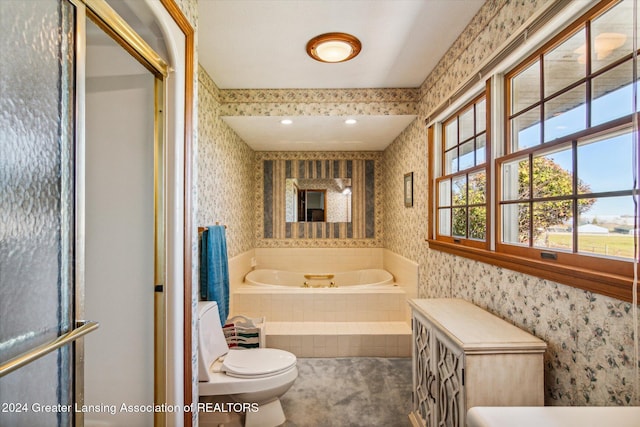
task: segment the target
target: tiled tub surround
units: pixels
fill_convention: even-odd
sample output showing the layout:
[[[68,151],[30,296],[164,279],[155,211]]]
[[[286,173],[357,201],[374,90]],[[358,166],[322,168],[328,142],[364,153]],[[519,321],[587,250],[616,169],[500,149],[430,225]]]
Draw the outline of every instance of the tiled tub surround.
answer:
[[[384,253],[381,248],[255,248],[256,268],[304,272],[308,273],[337,272],[376,268],[383,268],[383,259]]]
[[[301,357],[371,356],[388,357],[408,357],[410,353],[410,328],[407,298],[414,297],[417,291],[417,264],[388,251],[378,248],[259,248],[230,259],[230,275],[232,287],[232,313],[258,317],[265,316],[267,320],[267,346],[286,349]],[[253,258],[258,268],[285,269],[307,272],[327,272],[327,266],[331,266],[333,271],[346,271],[370,268],[386,268],[395,278],[395,285],[385,289],[323,288],[319,289],[297,288],[287,289],[250,287],[243,283],[244,276],[250,271]]]
[[[410,356],[410,328],[405,319],[406,296],[404,291],[398,287],[387,289],[356,289],[338,288],[308,289],[303,288],[283,289],[267,289],[247,286],[234,291],[234,306],[238,313],[244,313],[249,316],[265,316],[267,320],[267,346],[288,350],[300,357],[373,356],[389,357]]]
[[[265,316],[269,322],[381,322],[394,321],[407,323],[405,316],[406,294],[401,288],[390,285],[387,289],[349,288],[323,288],[319,289],[305,288],[265,288],[248,285],[237,289],[234,293],[236,299],[234,303],[234,309],[236,313],[241,313],[252,317]]]
[[[418,293],[418,264],[391,251],[380,248],[293,248],[257,248],[231,260],[230,265],[231,288],[232,292],[239,286],[243,285],[245,275],[252,269],[250,261],[253,257],[256,269],[270,269],[311,273],[344,272],[365,269],[384,269],[393,275],[395,284],[405,292],[407,299],[416,298]],[[405,313],[405,321],[410,324],[410,312],[406,304]],[[233,266],[237,264],[234,271]]]

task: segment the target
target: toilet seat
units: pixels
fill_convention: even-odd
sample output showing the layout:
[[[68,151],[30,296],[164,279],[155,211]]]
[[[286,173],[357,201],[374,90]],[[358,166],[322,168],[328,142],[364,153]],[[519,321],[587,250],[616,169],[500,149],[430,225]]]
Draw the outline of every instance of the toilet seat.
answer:
[[[289,352],[283,350],[270,348],[258,348],[241,350],[231,349],[225,356],[220,370],[227,375],[238,378],[260,378],[273,376],[291,369],[296,366],[296,356]]]

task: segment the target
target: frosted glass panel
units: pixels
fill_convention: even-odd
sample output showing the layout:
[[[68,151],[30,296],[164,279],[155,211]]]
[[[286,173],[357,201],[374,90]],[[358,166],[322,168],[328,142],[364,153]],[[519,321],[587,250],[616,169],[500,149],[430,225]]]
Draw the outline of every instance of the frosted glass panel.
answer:
[[[0,211],[3,219],[0,224],[0,361],[4,362],[71,329],[73,217],[73,94],[74,9],[67,1],[51,0],[1,0],[0,5],[0,25],[3,30],[0,47],[4,59],[0,64]],[[0,379],[1,401],[19,401],[29,404],[71,404],[69,348],[64,348]],[[0,425],[67,425],[70,417],[62,414],[0,412]]]

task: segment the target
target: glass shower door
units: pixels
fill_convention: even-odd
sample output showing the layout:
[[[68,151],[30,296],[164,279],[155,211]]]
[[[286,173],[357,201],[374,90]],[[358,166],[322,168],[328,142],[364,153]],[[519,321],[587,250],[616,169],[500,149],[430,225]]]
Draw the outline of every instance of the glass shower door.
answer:
[[[42,426],[71,425],[73,418],[73,340],[77,333],[73,311],[75,222],[74,157],[75,131],[75,7],[66,0],[1,0],[0,5],[0,28],[4,29],[0,43],[0,224],[0,426]]]

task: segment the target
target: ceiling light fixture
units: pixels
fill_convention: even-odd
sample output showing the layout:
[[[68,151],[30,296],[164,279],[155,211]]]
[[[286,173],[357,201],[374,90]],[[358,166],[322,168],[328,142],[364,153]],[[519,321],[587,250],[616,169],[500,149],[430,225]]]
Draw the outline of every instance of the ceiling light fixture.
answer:
[[[321,62],[332,63],[344,62],[353,58],[359,54],[361,50],[361,42],[355,37],[349,34],[337,32],[333,32],[319,35],[315,37],[308,42],[306,48],[308,54],[314,59]]]
[[[345,120],[345,124],[349,125],[353,125],[357,123],[357,120],[352,118]]]
[[[282,119],[280,122],[281,124],[286,125],[290,125],[294,122],[290,119]]]

